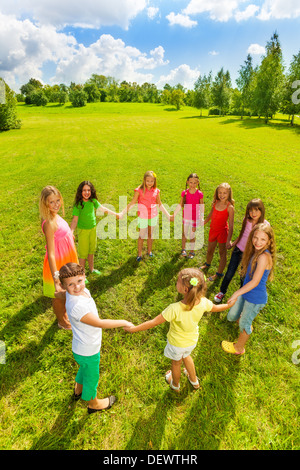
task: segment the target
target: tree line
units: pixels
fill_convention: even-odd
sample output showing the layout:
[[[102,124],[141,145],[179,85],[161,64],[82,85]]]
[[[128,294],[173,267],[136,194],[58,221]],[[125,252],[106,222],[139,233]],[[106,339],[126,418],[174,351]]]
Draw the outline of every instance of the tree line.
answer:
[[[84,106],[88,103],[97,102],[143,102],[169,104],[179,109],[182,105],[193,106],[199,109],[201,117],[203,109],[208,109],[208,115],[218,114],[223,116],[227,114],[238,115],[242,118],[246,116],[263,116],[266,123],[278,111],[289,115],[291,126],[294,122],[294,116],[300,113],[300,51],[293,58],[286,73],[283,63],[283,56],[277,32],[275,32],[267,43],[265,55],[262,56],[261,63],[254,68],[252,57],[249,53],[239,70],[235,88],[232,87],[230,72],[222,67],[214,78],[211,72],[198,77],[193,90],[186,90],[180,83],[173,87],[166,83],[162,90],[157,89],[156,85],[146,82],[141,85],[124,81],[120,83],[112,77],[94,74],[83,84],[78,84],[71,82],[69,86],[64,84],[44,85],[38,80],[32,78],[19,89],[21,93],[16,95],[16,99],[29,105],[44,106],[48,103],[58,103],[63,104],[70,101],[74,107]]]

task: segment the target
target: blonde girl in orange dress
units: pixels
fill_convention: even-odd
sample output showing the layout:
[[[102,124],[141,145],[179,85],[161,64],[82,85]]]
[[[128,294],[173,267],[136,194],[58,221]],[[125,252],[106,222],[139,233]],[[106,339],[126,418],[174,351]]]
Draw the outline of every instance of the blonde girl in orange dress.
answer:
[[[58,189],[53,186],[46,186],[41,193],[39,206],[42,230],[46,239],[46,252],[43,267],[43,292],[45,296],[52,299],[52,307],[58,321],[58,328],[71,330],[71,325],[68,319],[65,307],[65,292],[60,285],[59,276],[59,269],[68,262],[74,262],[78,263],[78,259],[72,232],[68,224],[58,213],[62,207],[64,213],[62,197]]]

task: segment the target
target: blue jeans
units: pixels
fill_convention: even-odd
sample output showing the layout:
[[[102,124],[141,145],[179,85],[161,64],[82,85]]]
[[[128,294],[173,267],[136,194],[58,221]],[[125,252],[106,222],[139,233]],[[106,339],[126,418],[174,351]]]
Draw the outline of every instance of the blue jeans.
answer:
[[[227,321],[233,322],[239,320],[239,328],[242,333],[243,329],[249,336],[251,333],[251,326],[254,319],[266,304],[255,304],[251,303],[246,300],[241,296],[239,296],[236,302],[230,309],[227,316]]]
[[[243,253],[239,248],[235,246],[233,250],[229,264],[221,285],[220,290],[223,294],[226,294],[229,284],[231,281],[242,259]],[[242,285],[242,281],[241,279],[241,283]]]

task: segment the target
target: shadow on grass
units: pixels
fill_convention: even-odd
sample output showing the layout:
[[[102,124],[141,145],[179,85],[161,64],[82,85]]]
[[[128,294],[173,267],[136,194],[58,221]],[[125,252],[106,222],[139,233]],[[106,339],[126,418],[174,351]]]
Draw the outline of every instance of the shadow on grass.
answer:
[[[227,339],[228,333],[223,320],[220,320],[220,314],[211,314],[207,320],[205,334],[199,337],[196,353],[193,357],[197,374],[202,388],[197,391],[191,391],[195,395],[180,427],[180,431],[170,444],[170,449],[203,450],[218,450],[229,423],[231,423],[235,415],[235,399],[234,395],[235,383],[239,374],[241,357],[227,355],[222,349],[220,344],[223,339]],[[215,342],[219,336],[220,342]]]
[[[180,258],[180,254],[175,254],[170,260],[166,262],[162,265],[156,270],[154,266],[144,285],[144,287],[141,292],[137,295],[137,299],[140,305],[143,305],[151,295],[160,290],[162,290],[169,286],[171,281],[175,275],[177,275],[184,266],[186,264],[186,260],[184,258]]]
[[[158,401],[155,409],[151,416],[145,418],[142,416],[137,422],[131,437],[126,445],[125,450],[157,450],[161,449],[161,445],[165,432],[166,421],[167,421],[169,412],[178,402],[179,398],[168,388]]]
[[[6,356],[6,364],[0,367],[0,379],[3,373],[4,379],[1,380],[0,397],[4,396],[17,388],[19,383],[23,382],[26,377],[33,375],[36,371],[40,370],[40,364],[38,358],[46,347],[53,341],[55,336],[58,332],[56,320],[47,330],[39,343],[34,340],[28,342],[24,348],[19,342],[19,338],[26,328],[26,324],[33,320],[36,317],[47,311],[51,305],[46,297],[41,297],[23,308],[8,321],[0,333],[0,340],[9,345],[14,343],[14,352],[9,353],[9,346]]]
[[[262,118],[246,118],[242,119],[234,118],[229,118],[224,120],[224,119],[220,121],[219,125],[226,125],[236,123],[241,127],[247,129],[252,129],[266,127],[264,128],[269,128],[280,131],[281,130],[289,130],[295,132],[296,134],[300,134],[300,127],[298,124],[290,125],[288,120],[280,119],[273,119],[265,123],[265,120]]]

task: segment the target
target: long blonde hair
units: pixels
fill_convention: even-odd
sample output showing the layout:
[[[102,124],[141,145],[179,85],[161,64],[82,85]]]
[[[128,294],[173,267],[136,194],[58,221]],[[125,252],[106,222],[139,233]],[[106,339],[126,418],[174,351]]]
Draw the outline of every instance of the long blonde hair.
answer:
[[[188,288],[188,292],[185,297],[186,302],[187,310],[192,310],[198,300],[205,296],[206,290],[206,282],[203,273],[199,269],[195,268],[185,268],[179,272],[178,277],[181,281],[184,287]]]
[[[63,199],[60,192],[56,187],[49,185],[45,187],[44,187],[41,193],[39,204],[39,209],[40,215],[42,220],[46,220],[52,222],[54,217],[49,208],[49,205],[47,201],[49,196],[53,194],[59,196],[61,201],[61,205],[63,214],[64,214],[64,210]]]
[[[276,258],[276,247],[274,233],[272,228],[269,224],[265,223],[260,223],[255,226],[250,233],[247,242],[243,255],[241,263],[241,275],[244,276],[246,275],[249,263],[251,262],[250,277],[252,277],[252,275],[255,270],[259,256],[267,250],[269,251],[272,259],[272,266],[269,273],[268,280],[272,280],[274,276],[274,270]],[[261,231],[267,234],[269,239],[268,245],[257,252],[256,251],[253,244],[253,237],[256,231]]]
[[[227,183],[225,182],[218,185],[214,193],[213,200],[213,204],[218,200],[219,200],[218,194],[218,190],[221,188],[227,189],[229,193],[228,198],[228,200],[233,206],[235,202],[233,198],[233,194],[231,186]]]
[[[143,181],[141,185],[140,184],[140,189],[142,189],[144,193],[145,192],[146,186],[146,178],[149,177],[153,178],[154,180],[153,188],[154,190],[157,186],[157,182],[156,175],[153,171],[146,171],[143,177]]]

